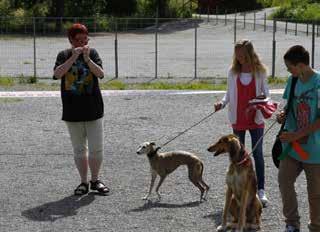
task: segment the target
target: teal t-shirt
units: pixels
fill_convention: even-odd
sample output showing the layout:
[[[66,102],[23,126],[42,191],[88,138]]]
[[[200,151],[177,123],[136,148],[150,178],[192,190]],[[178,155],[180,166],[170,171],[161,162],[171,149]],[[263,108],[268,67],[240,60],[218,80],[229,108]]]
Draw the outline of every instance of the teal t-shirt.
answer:
[[[315,122],[320,116],[320,73],[315,73],[307,82],[303,83],[298,78],[295,88],[294,94],[290,111],[287,116],[287,119],[285,125],[285,129],[288,131],[296,131],[306,126]],[[298,154],[291,148],[289,152],[290,156],[295,159],[307,163],[320,164],[320,129],[309,135],[300,142],[302,149],[309,154],[309,160],[302,160]],[[283,98],[288,100],[292,81],[292,76],[290,76],[287,83],[283,96]],[[283,150],[287,145],[287,143],[283,143]]]

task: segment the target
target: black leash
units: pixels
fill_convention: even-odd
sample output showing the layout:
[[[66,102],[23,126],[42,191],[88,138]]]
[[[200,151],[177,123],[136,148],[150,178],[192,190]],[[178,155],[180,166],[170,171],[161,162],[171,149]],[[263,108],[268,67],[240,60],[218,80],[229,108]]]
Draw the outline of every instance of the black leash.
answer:
[[[277,120],[275,120],[267,129],[264,133],[258,140],[255,145],[252,149],[250,153],[249,152],[249,156],[253,154],[253,153],[257,147],[258,145],[265,136],[277,122]]]
[[[198,125],[210,117],[218,111],[215,111],[211,113],[202,119],[201,120],[190,127],[181,132],[173,138],[168,141],[161,146],[160,148],[161,148],[165,146],[174,140],[188,131],[194,127]]]

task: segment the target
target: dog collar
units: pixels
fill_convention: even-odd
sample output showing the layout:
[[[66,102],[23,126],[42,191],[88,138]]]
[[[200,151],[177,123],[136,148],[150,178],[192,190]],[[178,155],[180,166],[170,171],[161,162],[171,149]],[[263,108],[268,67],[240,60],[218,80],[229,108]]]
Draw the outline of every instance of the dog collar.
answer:
[[[154,157],[157,153],[159,149],[160,151],[161,147],[157,147],[153,152],[147,154],[149,155],[146,155],[150,158]]]
[[[246,164],[247,163],[246,162],[250,160],[250,157],[247,151],[245,150],[243,151],[244,155],[243,153],[243,159],[236,163],[238,165]],[[247,165],[249,165],[249,161],[247,164]]]

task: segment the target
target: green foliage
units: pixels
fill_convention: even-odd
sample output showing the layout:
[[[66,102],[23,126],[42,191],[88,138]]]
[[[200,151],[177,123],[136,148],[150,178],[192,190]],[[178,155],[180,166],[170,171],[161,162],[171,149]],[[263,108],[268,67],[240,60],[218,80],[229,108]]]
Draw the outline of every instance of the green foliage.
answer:
[[[219,0],[218,7],[219,11],[226,12],[224,11],[233,12],[236,10],[239,12],[244,11],[254,10],[262,8],[262,4],[261,1],[253,0],[245,0],[247,1],[239,0],[221,0],[220,2]]]
[[[259,1],[260,5],[261,3],[263,7],[271,7],[273,4],[273,0],[257,0],[258,3]]]
[[[28,77],[23,75],[20,75],[18,78],[18,83],[21,84],[33,84],[37,83],[37,77],[31,76]]]
[[[76,1],[63,1],[65,2],[64,9],[65,7],[65,12],[64,16],[73,17],[91,17],[96,15],[105,10],[106,6],[106,1],[104,0],[94,0],[96,1],[88,0],[78,0]]]
[[[5,15],[10,15],[10,14],[12,10],[10,4],[10,0],[0,0],[0,15],[4,16]]]
[[[4,87],[12,86],[14,85],[14,81],[12,77],[0,77],[0,86],[6,86]]]
[[[290,21],[304,22],[319,21],[320,19],[320,3],[313,3],[309,0],[290,0],[292,1],[287,0],[287,1],[282,2],[281,7],[271,16],[272,18],[283,19],[287,19]]]
[[[165,13],[164,17],[169,18],[184,17],[184,18],[193,16],[192,15],[192,13],[195,13],[197,8],[197,3],[195,2],[191,2],[191,6],[189,1],[185,0],[186,1],[180,0],[166,0],[165,9],[164,8]],[[156,0],[137,0],[137,6],[135,16],[138,17],[155,17],[156,15],[156,8],[157,10]]]
[[[130,16],[134,14],[136,12],[137,8],[138,1],[136,0],[120,0],[122,1],[116,0],[106,0],[105,2],[104,10],[100,12],[103,14],[105,14],[112,15],[117,17],[122,16]]]

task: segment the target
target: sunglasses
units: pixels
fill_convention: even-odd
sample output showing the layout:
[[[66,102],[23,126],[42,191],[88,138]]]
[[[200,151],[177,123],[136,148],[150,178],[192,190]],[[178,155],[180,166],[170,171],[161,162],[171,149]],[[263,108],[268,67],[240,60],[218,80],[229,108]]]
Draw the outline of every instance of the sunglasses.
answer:
[[[75,38],[71,39],[75,42],[80,43],[89,43],[87,42],[91,39],[87,37],[88,38],[78,38],[80,39]]]

